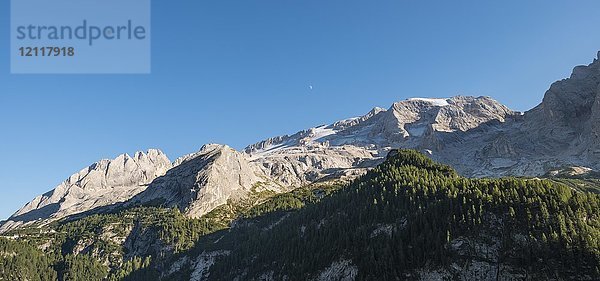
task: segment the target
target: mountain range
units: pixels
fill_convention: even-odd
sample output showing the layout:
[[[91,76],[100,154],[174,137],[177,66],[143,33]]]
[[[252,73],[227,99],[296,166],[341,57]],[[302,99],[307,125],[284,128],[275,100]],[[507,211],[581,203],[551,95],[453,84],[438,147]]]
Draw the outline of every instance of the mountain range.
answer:
[[[76,173],[52,190],[35,198],[13,214],[0,228],[0,232],[31,225],[41,226],[66,217],[148,204],[179,208],[189,218],[198,218],[232,200],[240,200],[261,192],[281,193],[318,182],[346,182],[359,176],[382,162],[390,150],[403,148],[419,150],[435,160],[452,166],[464,177],[491,177],[514,176],[538,177],[571,169],[586,174],[600,170],[600,62],[596,58],[590,65],[575,67],[570,77],[553,83],[538,106],[524,113],[514,111],[489,97],[413,98],[394,103],[387,109],[375,107],[365,115],[307,129],[294,134],[269,138],[238,151],[226,145],[206,144],[199,151],[179,158],[172,162],[161,151],[153,149],[130,156],[125,153],[112,160],[102,160]]]

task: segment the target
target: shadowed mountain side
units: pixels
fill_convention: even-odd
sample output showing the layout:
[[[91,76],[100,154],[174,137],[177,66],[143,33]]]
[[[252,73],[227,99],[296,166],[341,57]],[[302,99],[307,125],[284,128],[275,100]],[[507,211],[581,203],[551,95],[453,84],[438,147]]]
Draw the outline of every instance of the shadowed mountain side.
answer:
[[[281,191],[280,186],[274,184],[258,169],[246,160],[245,155],[225,145],[210,144],[202,147],[200,151],[176,161],[176,166],[170,170],[163,176],[156,179],[150,184],[146,190],[133,197],[126,205],[132,205],[145,204],[153,202],[158,203],[166,207],[177,207],[183,212],[192,217],[198,217],[209,212],[216,207],[225,203],[230,199],[237,199],[245,196],[250,192],[257,192],[265,190]]]
[[[37,221],[37,220],[46,218],[60,209],[60,205],[59,203],[56,203],[52,204],[46,205],[41,208],[33,210],[24,214],[11,217],[11,220],[16,222],[20,222]]]

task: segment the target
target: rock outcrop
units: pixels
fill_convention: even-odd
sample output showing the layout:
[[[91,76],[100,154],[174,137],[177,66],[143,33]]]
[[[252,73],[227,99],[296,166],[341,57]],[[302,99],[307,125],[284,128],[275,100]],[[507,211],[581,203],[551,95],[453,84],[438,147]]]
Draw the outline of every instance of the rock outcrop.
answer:
[[[375,108],[363,116],[339,121],[333,124],[320,126],[299,132],[293,135],[276,137],[248,146],[244,151],[248,154],[252,162],[256,162],[267,175],[286,185],[301,185],[320,179],[356,175],[381,162],[391,148],[410,148],[426,151],[435,158],[449,160],[462,153],[460,147],[449,148],[471,137],[471,131],[483,131],[487,134],[496,132],[485,128],[499,125],[519,117],[520,113],[511,110],[489,97],[470,97],[458,96],[446,99],[435,99],[415,98],[395,103],[387,110]],[[475,168],[477,163],[471,163]]]
[[[44,223],[82,212],[128,200],[145,189],[148,184],[171,168],[171,163],[167,156],[158,150],[152,149],[147,152],[137,152],[133,157],[123,154],[112,160],[101,160],[71,176],[53,190],[37,197],[13,214],[0,228],[1,232],[26,224],[30,224],[38,221]]]
[[[179,158],[172,165],[161,152],[152,149],[148,154],[138,153],[132,158],[124,154],[111,161],[103,160],[76,174],[52,191],[36,198],[14,214],[0,229],[2,231],[39,220],[52,220],[98,207],[129,200],[125,205],[146,204],[159,204],[178,207],[189,216],[198,217],[233,199],[242,198],[250,193],[265,190],[281,192],[319,181],[354,178],[382,161],[391,149],[400,148],[416,149],[426,153],[435,160],[451,165],[463,175],[475,177],[522,176],[541,176],[551,171],[575,166],[592,172],[600,170],[600,61],[595,60],[589,66],[576,66],[571,77],[554,83],[546,93],[541,104],[526,113],[514,112],[490,97],[414,98],[394,103],[389,109],[375,108],[364,115],[301,131],[295,134],[270,138],[247,147],[241,153],[225,145],[206,145],[198,152]]]
[[[479,128],[462,137],[459,143],[447,143],[451,148],[445,155],[441,155],[439,160],[451,164],[459,165],[458,170],[467,176],[502,176],[506,175],[527,176],[535,176],[542,175],[552,169],[573,166],[579,166],[600,170],[600,143],[598,137],[598,131],[600,120],[599,88],[600,84],[600,61],[596,60],[589,65],[575,67],[570,78],[553,83],[545,95],[541,104],[520,116],[515,116],[504,123]],[[463,157],[455,158],[459,155],[459,148],[463,151]]]
[[[209,144],[202,147],[199,152],[182,157],[175,162],[175,167],[168,171],[165,175],[154,180],[147,189],[130,200],[129,204],[147,204],[151,203],[171,207],[178,207],[190,217],[199,217],[209,212],[218,206],[226,203],[230,199],[241,199],[250,192],[254,192],[266,190],[281,191],[279,187],[275,185],[258,169],[246,160],[245,155],[225,145]]]

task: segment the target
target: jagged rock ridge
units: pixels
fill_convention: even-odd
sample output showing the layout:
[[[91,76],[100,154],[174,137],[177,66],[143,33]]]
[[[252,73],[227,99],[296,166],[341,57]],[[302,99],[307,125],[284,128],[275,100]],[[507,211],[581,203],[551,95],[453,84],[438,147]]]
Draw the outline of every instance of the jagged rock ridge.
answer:
[[[157,202],[164,206],[177,206],[191,216],[198,217],[225,203],[230,199],[239,199],[251,192],[269,190],[280,192],[284,190],[274,184],[258,169],[246,160],[245,155],[225,145],[209,144],[202,147],[199,152],[182,157],[175,162],[175,167],[170,170],[163,176],[158,178],[143,192],[134,197],[129,203],[133,205],[151,202]]]
[[[55,220],[70,215],[128,200],[145,189],[149,183],[172,167],[170,160],[160,150],[152,149],[147,152],[137,152],[133,157],[123,154],[112,160],[101,160],[71,176],[53,190],[37,197],[13,214],[0,228],[0,232],[37,221]]]
[[[153,150],[146,154],[152,164],[135,165],[138,154],[130,161],[130,157],[124,155],[112,161],[119,164],[98,163],[92,166],[99,170],[87,169],[77,174],[54,190],[35,199],[16,213],[0,230],[39,219],[54,219],[134,197],[128,204],[159,202],[166,206],[177,206],[189,216],[200,216],[231,199],[241,198],[249,193],[262,190],[285,191],[317,181],[353,178],[379,163],[392,148],[412,148],[428,153],[432,159],[454,166],[462,175],[475,177],[512,175],[517,176],[538,176],[559,168],[575,166],[593,170],[600,170],[600,96],[598,92],[600,81],[600,62],[595,60],[591,65],[575,67],[571,77],[554,83],[547,92],[541,104],[526,113],[515,112],[489,97],[415,98],[395,103],[387,109],[375,108],[364,115],[301,131],[295,134],[270,138],[247,147],[241,153],[224,145],[206,145],[198,152],[182,157],[171,164],[162,153]],[[108,172],[111,165],[124,168]]]

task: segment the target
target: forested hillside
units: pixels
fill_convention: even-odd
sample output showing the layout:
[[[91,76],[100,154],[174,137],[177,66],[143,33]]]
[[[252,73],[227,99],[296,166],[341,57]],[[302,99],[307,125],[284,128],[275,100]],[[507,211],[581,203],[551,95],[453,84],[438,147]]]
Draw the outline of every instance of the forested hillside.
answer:
[[[253,203],[241,204],[232,202],[199,219],[185,218],[178,210],[147,206],[92,216],[74,221],[63,221],[40,229],[32,228],[11,233],[0,241],[0,280],[196,280],[202,277],[211,280],[354,280],[451,280],[456,278],[489,280],[504,279],[547,279],[586,280],[600,279],[600,197],[596,194],[574,189],[557,181],[513,178],[493,179],[472,179],[461,177],[451,167],[435,163],[414,150],[393,151],[385,162],[346,186],[313,186],[278,195],[260,195]]]
[[[276,279],[304,280],[318,277],[332,267],[344,264],[342,274],[355,275],[358,280],[391,280],[419,278],[434,273],[439,277],[453,278],[462,274],[479,279],[493,279],[497,277],[534,278],[598,279],[600,260],[599,198],[596,194],[576,192],[568,187],[545,180],[503,179],[469,179],[458,176],[450,167],[437,164],[414,151],[401,151],[381,165],[332,196],[291,214],[270,230],[250,225],[225,236],[230,241],[220,241],[224,248],[231,251],[229,255],[222,255],[210,269],[210,280],[229,280],[238,276],[244,279],[257,279],[262,276],[272,276]]]
[[[227,224],[220,224],[215,218],[208,216],[201,219],[187,219],[176,209],[167,209],[152,207],[138,207],[114,213],[92,215],[85,218],[73,221],[56,223],[42,228],[31,228],[12,231],[0,240],[0,280],[121,280],[126,277],[132,277],[131,273],[149,266],[154,258],[159,256],[163,257],[189,249],[201,236],[227,226]],[[149,273],[132,275],[145,279]]]

